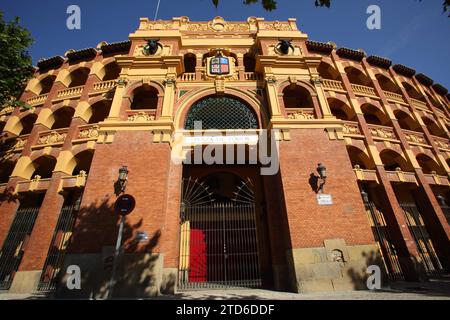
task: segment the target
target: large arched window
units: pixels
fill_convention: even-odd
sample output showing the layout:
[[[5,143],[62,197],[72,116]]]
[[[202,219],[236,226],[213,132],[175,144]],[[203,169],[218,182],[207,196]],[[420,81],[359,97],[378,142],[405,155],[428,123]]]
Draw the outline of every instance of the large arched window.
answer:
[[[131,107],[131,110],[154,109],[157,109],[158,101],[158,91],[153,87],[146,84],[138,88],[133,91],[133,95]]]
[[[185,129],[193,131],[195,122],[201,122],[201,129],[258,129],[258,122],[256,117],[251,108],[241,101],[237,99],[225,96],[210,96],[199,101],[192,105],[192,106],[188,112],[185,123]]]

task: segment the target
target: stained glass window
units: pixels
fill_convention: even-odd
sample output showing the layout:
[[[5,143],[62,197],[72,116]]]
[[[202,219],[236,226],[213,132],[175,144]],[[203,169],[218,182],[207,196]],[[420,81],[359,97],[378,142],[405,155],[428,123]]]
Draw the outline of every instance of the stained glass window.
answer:
[[[224,96],[220,97],[208,97],[197,102],[192,106],[188,112],[185,124],[185,129],[190,130],[194,130],[194,122],[201,121],[202,129],[258,129],[258,122],[252,110],[245,104],[239,100]]]

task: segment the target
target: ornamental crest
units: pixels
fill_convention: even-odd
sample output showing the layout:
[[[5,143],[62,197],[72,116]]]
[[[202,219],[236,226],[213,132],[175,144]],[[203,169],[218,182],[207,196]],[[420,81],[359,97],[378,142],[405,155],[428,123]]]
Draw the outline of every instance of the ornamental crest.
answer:
[[[214,56],[207,58],[207,63],[208,67],[207,72],[208,76],[214,78],[218,76],[222,76],[226,77],[233,76],[234,70],[234,58],[226,56],[225,57],[222,53],[219,49]]]

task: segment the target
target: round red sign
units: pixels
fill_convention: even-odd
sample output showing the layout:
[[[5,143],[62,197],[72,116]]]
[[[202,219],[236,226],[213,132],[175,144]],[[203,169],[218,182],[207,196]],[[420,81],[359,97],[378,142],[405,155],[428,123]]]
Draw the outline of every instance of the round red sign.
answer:
[[[115,211],[116,213],[122,215],[126,215],[130,214],[133,210],[135,206],[135,200],[133,196],[126,194],[119,196],[115,202],[115,207],[114,205]]]

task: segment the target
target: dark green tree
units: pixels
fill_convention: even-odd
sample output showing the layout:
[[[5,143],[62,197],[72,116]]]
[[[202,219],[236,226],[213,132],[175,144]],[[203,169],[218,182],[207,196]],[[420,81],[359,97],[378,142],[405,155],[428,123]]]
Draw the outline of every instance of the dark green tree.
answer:
[[[277,0],[261,0],[262,5],[265,10],[270,11],[275,10],[277,7]],[[320,7],[328,7],[328,9],[331,5],[331,1],[333,0],[314,0],[315,6]],[[444,13],[448,12],[450,7],[450,0],[444,0],[443,3],[443,9]],[[257,3],[260,1],[258,0],[243,0],[244,4],[252,4]],[[213,4],[217,7],[219,3],[219,0],[212,0]],[[450,13],[449,16],[450,18]]]
[[[0,11],[0,109],[10,106],[16,106],[27,107],[27,105],[17,100],[20,96],[28,80],[33,75],[32,59],[27,50],[29,46],[34,42],[28,30],[20,26],[20,22],[18,17],[9,22],[4,21],[3,16],[3,12]]]

